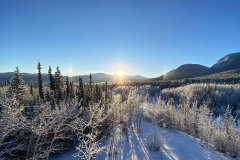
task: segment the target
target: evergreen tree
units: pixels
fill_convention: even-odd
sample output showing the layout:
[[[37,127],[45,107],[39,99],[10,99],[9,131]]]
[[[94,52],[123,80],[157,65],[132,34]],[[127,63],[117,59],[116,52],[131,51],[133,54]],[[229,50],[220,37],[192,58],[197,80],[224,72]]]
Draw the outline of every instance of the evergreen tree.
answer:
[[[73,99],[75,97],[74,92],[74,82],[72,80],[70,83],[70,95]]]
[[[21,76],[23,75],[19,73],[21,72],[20,71],[18,66],[17,65],[15,72],[14,71],[15,77],[13,79],[12,87],[15,93],[16,97],[16,98],[20,104],[23,103],[25,90],[24,85],[24,83]]]
[[[41,99],[44,99],[43,88],[43,83],[42,85],[43,78],[42,80],[41,68],[42,70],[40,62],[38,62],[38,67],[37,65],[38,73],[38,82],[39,94]]]
[[[67,76],[66,81],[66,93],[67,97],[69,97],[70,89],[69,80]]]
[[[91,72],[89,78],[90,78],[89,83],[89,85],[87,86],[86,101],[88,107],[91,101],[92,102],[94,97],[92,96],[94,96],[93,93],[93,87],[92,82],[93,84],[92,79]]]
[[[105,92],[105,103],[108,103],[108,87],[107,82],[106,80],[104,88]]]
[[[86,107],[88,107],[90,103],[91,99],[90,89],[89,85],[87,85],[86,90],[86,96],[84,100],[86,105]]]
[[[100,96],[99,87],[96,83],[95,88],[95,103],[99,103],[97,102],[99,101],[101,97]]]
[[[79,76],[79,89],[80,91],[83,90],[83,84],[82,77]]]
[[[55,73],[55,82],[56,86],[57,96],[56,95],[57,99],[57,103],[58,105],[61,99],[62,101],[62,90],[63,84],[62,80],[61,73],[58,66],[57,67],[57,71]]]
[[[51,67],[49,64],[48,78],[49,76],[50,84],[50,88],[51,90],[56,91],[55,80],[51,72],[52,72]]]
[[[84,91],[82,78],[79,76],[79,89],[78,100],[80,103],[80,100],[84,98]]]
[[[30,93],[33,97],[33,85],[34,84],[30,83]]]
[[[102,100],[103,95],[102,97],[103,93],[102,95],[102,86],[96,84],[96,97],[95,95],[96,99],[96,103],[100,102],[98,101],[101,100]]]
[[[91,96],[92,92],[92,87],[93,89],[92,83],[92,79],[91,72],[89,78],[90,78],[89,82],[90,94]]]
[[[56,83],[55,81],[56,85],[56,89],[58,90],[61,90],[62,86],[63,88],[62,76],[61,78],[61,73],[58,66],[57,67],[57,71],[55,73],[55,77]]]

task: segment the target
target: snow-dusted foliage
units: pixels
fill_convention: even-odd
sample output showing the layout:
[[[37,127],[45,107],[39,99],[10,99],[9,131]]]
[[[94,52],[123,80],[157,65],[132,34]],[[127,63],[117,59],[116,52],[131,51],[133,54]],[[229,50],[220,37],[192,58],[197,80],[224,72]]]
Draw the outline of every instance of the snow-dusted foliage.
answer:
[[[26,107],[17,105],[14,98],[6,98],[2,101],[1,124],[1,156],[4,160],[4,158],[11,159],[15,157],[23,157],[20,159],[31,159],[48,158],[49,154],[68,147],[73,139],[73,133],[68,125],[72,121],[72,117],[76,111],[76,107],[70,106],[66,102],[62,102],[61,109],[52,110],[50,103],[44,103],[39,106],[33,106],[30,112],[35,112],[35,114],[31,119],[27,120]]]
[[[157,97],[152,104],[148,104],[144,112],[144,116],[148,119],[154,123],[158,123],[160,126],[164,126],[166,123],[166,127],[170,130],[177,131],[181,131],[201,140],[205,144],[206,152],[205,156],[208,158],[212,147],[220,152],[230,154],[234,157],[240,157],[240,148],[239,144],[240,134],[238,128],[236,128],[236,121],[231,114],[230,106],[228,106],[224,113],[224,117],[219,116],[216,121],[212,116],[213,114],[209,106],[209,101],[205,101],[199,105],[197,99],[190,99],[193,98],[189,96],[186,98],[185,96],[191,93],[185,93],[185,94],[184,98],[180,97],[181,101],[177,106],[172,98],[168,98],[168,101],[161,99],[161,96]],[[184,94],[176,92],[177,88],[172,90],[176,94]],[[191,92],[191,90],[188,91]]]
[[[238,84],[217,84],[211,83],[213,84],[192,84],[175,88],[166,89],[162,90],[161,94],[164,99],[174,98],[172,99],[174,99],[176,103],[180,103],[184,98],[192,105],[193,101],[197,101],[199,105],[203,104],[208,101],[208,106],[213,112],[213,113],[217,115],[220,114],[224,115],[223,114],[229,104],[232,111],[232,114],[238,118],[238,114],[237,109],[240,108],[240,101],[239,97],[240,93],[240,85]]]
[[[76,150],[78,151],[74,156],[82,158],[89,160],[93,158],[99,154],[104,148],[105,150],[105,146],[101,147],[99,146],[100,144],[100,140],[97,140],[100,138],[98,138],[102,131],[99,129],[102,125],[103,122],[106,117],[103,116],[103,111],[104,111],[102,107],[100,107],[100,103],[98,104],[90,105],[87,111],[87,117],[81,118],[76,117],[73,127],[76,132],[78,140],[78,146],[76,146]],[[88,130],[88,132],[85,131]]]
[[[161,146],[161,135],[160,133],[156,131],[151,131],[153,132],[148,133],[146,137],[146,144],[150,151],[155,151],[153,152],[158,151],[159,151]]]

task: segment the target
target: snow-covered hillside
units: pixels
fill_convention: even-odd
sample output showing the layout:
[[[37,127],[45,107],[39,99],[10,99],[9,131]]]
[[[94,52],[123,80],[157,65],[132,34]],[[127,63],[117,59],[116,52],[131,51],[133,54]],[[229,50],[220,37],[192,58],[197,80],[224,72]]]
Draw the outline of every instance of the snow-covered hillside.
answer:
[[[226,65],[229,65],[233,59],[231,58],[231,54],[229,54],[219,59],[213,66],[213,68],[218,68],[222,67]]]
[[[163,153],[162,160],[199,160],[206,159],[207,155],[211,155],[210,156],[212,160],[221,160],[232,159],[231,157],[221,154],[213,149],[210,152],[206,149],[204,144],[193,138],[181,132],[170,132],[166,130],[164,141],[163,149]],[[141,127],[142,133],[136,133],[130,129],[128,131],[128,136],[129,140],[127,143],[127,134],[120,129],[119,128],[118,144],[118,148],[117,152],[110,156],[109,157],[107,152],[103,153],[95,159],[100,160],[157,160],[161,159],[161,151],[156,152],[150,151],[146,146],[146,137],[147,133],[151,132],[154,128],[153,124],[145,121],[143,121]],[[74,152],[73,150],[67,153],[51,157],[50,160],[77,160],[77,158],[73,157]],[[108,146],[109,139],[105,139],[102,145]],[[157,131],[161,131],[161,128],[157,127]]]

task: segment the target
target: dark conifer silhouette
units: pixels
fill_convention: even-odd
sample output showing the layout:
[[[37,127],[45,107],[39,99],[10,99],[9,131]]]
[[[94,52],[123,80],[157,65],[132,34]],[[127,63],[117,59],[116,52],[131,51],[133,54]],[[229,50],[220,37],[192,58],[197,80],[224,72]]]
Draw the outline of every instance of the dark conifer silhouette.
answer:
[[[34,84],[30,83],[30,93],[33,97],[33,85]]]
[[[68,98],[69,96],[70,90],[69,79],[67,76],[66,81],[66,94]]]
[[[78,100],[80,103],[80,100],[84,98],[84,91],[83,84],[82,77],[79,76],[79,87]]]
[[[91,72],[89,78],[90,78],[89,82],[90,94],[91,96],[92,94],[92,87],[93,89],[92,83],[92,79]]]
[[[70,83],[70,94],[71,98],[74,98],[75,94],[74,93],[74,82],[72,80]]]
[[[109,102],[108,101],[108,87],[107,82],[106,80],[104,88],[105,92],[105,103]]]
[[[43,86],[42,81],[43,81],[41,72],[41,68],[42,70],[40,62],[38,62],[38,67],[37,65],[38,73],[38,82],[39,94],[41,99],[44,99]]]
[[[62,92],[63,84],[62,80],[61,73],[58,66],[57,67],[57,71],[55,73],[55,81],[56,89],[57,97],[56,95],[57,99],[57,103],[58,105],[61,99],[62,101],[63,96],[62,98]]]
[[[57,71],[55,73],[56,87],[57,90],[61,90],[61,89],[63,85],[61,74],[61,73],[58,66],[57,67]]]
[[[52,72],[51,67],[49,64],[49,69],[48,74],[50,82],[50,89],[54,91],[56,91],[55,80],[51,72]]]

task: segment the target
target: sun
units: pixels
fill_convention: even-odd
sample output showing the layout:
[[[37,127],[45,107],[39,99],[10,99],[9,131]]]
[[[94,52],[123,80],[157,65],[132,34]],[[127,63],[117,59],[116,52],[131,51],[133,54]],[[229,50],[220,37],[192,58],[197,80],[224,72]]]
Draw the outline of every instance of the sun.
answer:
[[[118,73],[118,74],[120,77],[125,73],[121,70],[119,70]]]

